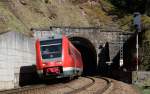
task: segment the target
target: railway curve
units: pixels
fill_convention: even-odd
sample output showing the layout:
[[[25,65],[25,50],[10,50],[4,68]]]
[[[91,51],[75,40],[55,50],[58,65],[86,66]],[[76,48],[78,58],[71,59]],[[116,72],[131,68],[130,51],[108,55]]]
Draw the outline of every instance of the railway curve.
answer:
[[[52,84],[46,85],[41,85],[31,86],[20,88],[18,88],[10,90],[0,91],[0,94],[126,94],[124,93],[131,94],[141,94],[131,85],[125,84],[125,83],[108,78],[98,76],[94,76],[92,77],[79,77],[78,79],[69,81],[64,81]]]
[[[104,86],[102,88],[107,89],[105,88],[109,86],[107,86],[109,82],[104,79],[101,79],[97,78],[99,79],[92,77],[79,77],[79,79],[70,81],[68,82],[62,82],[50,85],[41,85],[31,86],[19,88],[8,90],[0,91],[0,94],[76,94],[81,93],[79,94],[86,92],[94,92],[91,94],[101,94],[98,92],[105,91],[97,88],[101,88],[102,87],[97,87],[101,84],[104,84],[100,86]],[[96,90],[92,90],[95,88],[96,88]]]

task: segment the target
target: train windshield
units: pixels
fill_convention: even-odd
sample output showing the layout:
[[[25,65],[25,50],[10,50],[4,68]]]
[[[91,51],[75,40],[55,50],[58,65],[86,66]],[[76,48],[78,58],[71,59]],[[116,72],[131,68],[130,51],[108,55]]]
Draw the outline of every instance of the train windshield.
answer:
[[[47,60],[52,60],[57,59],[62,57],[62,40],[60,39],[55,39],[53,40],[48,40],[42,41],[40,42],[41,46],[41,49],[42,59]]]

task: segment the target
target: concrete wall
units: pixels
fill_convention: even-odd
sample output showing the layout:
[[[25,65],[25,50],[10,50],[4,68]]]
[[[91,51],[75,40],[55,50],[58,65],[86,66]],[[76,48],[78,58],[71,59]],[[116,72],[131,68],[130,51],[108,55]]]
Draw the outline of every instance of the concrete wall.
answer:
[[[139,86],[150,86],[150,72],[148,71],[133,71],[132,74],[132,80],[133,78],[132,83]]]
[[[20,33],[14,32],[8,32],[0,35],[0,89],[8,89],[12,88],[17,87],[19,86],[20,72],[21,67],[26,66],[32,66],[30,65],[35,64],[35,51],[34,47],[35,43],[34,39],[29,38]]]

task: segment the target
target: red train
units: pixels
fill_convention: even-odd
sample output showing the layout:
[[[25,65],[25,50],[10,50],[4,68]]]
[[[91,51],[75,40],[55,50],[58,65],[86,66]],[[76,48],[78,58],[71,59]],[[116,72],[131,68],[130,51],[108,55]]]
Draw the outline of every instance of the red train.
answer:
[[[48,78],[58,78],[69,77],[80,76],[82,73],[83,69],[83,65],[82,58],[80,53],[72,44],[68,39],[66,36],[56,37],[55,36],[53,37],[41,38],[36,40],[36,65],[37,71],[41,78],[42,77],[50,79]]]

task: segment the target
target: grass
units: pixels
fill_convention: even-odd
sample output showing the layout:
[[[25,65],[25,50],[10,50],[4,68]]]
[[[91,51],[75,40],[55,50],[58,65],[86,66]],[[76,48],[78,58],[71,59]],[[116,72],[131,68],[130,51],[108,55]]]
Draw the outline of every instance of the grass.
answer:
[[[5,16],[4,17],[8,20],[4,22],[3,21],[3,17],[0,16],[0,28],[1,28],[0,32],[12,31],[16,31],[24,33],[29,33],[31,28],[49,28],[49,26],[69,26],[82,27],[97,26],[101,26],[106,25],[112,23],[112,21],[111,17],[108,16],[106,12],[111,10],[112,6],[104,0],[101,1],[96,3],[96,4],[91,6],[89,2],[86,2],[89,0],[84,0],[84,2],[73,4],[71,1],[67,0],[61,3],[60,4],[60,0],[48,0],[46,4],[45,1],[46,0],[9,0],[9,2],[5,2],[5,4],[4,6],[4,2],[0,1],[0,14]],[[83,11],[86,14],[84,15],[83,16]],[[83,0],[78,0],[81,1]],[[80,8],[82,7],[83,9]],[[2,18],[2,22],[1,20]]]
[[[141,93],[142,94],[150,94],[150,88],[142,87],[136,86],[136,87]]]
[[[21,22],[25,24],[28,28],[37,28],[44,27],[48,27],[50,24],[48,17],[48,13],[49,13],[47,8],[44,2],[41,1],[43,0],[27,0],[26,3],[27,3],[26,5],[22,5],[21,3],[14,1],[16,0],[11,0],[11,6],[10,4],[11,12],[18,18],[20,18],[18,19],[22,21]]]
[[[118,23],[123,30],[132,30],[131,26],[132,27],[133,24],[133,15],[129,14],[119,19],[118,19]],[[145,15],[142,15],[142,17],[141,17],[142,28],[143,30],[148,31],[150,30],[150,17],[147,16]],[[148,34],[149,36],[150,34]],[[147,33],[146,33],[147,36]],[[150,33],[148,32],[148,33]],[[150,37],[149,38],[150,39]]]
[[[150,17],[145,15],[143,15],[142,18],[142,27],[144,30],[142,31],[145,31],[143,35],[144,40],[149,40],[150,42]]]
[[[115,9],[115,5],[114,7],[108,0],[99,0],[101,6],[103,10],[104,11],[105,11],[109,14],[111,11]]]
[[[132,15],[128,15],[126,16],[125,16],[122,18],[118,20],[118,24],[120,25],[120,28],[126,31],[129,31],[132,24],[132,19],[133,19]]]
[[[81,5],[83,8],[83,9],[87,15],[88,23],[89,21],[90,25],[95,26],[102,26],[106,24],[111,23],[112,19],[106,14],[107,13],[103,11],[105,10],[102,10],[100,6],[102,6],[98,3],[94,5],[90,5],[89,3],[85,3]]]
[[[1,0],[0,3],[0,13],[6,17],[7,21],[5,22],[0,22],[0,24],[1,32],[10,30],[13,31],[17,31],[25,33],[30,31],[31,28],[49,28],[49,26],[71,26],[80,27],[97,26],[104,27],[108,26],[108,28],[110,24],[113,24],[112,17],[108,16],[110,12],[114,10],[116,8],[110,4],[107,0],[101,0],[95,4],[91,4],[85,0],[84,1],[80,0],[78,1],[83,1],[73,4],[71,1],[67,0],[64,2],[60,3],[60,0],[48,0],[48,3],[45,3],[45,0],[23,0],[23,4],[19,1],[13,0],[8,0],[11,2],[9,3],[6,2],[6,6],[1,6],[5,4]],[[117,20],[123,30],[129,30],[132,23],[132,15],[127,15]],[[149,27],[150,19],[150,17],[144,16],[142,18],[145,27]],[[150,39],[150,36],[149,32],[146,33],[146,38]],[[148,33],[149,36],[147,36],[147,33]],[[85,13],[83,16],[83,12]]]
[[[9,10],[7,6],[5,6],[1,1],[0,4],[1,5],[0,8],[0,17],[1,15],[0,24],[0,28],[1,26],[0,32],[14,31],[18,31],[27,32],[28,31],[26,27],[20,22],[21,21],[17,19]]]

